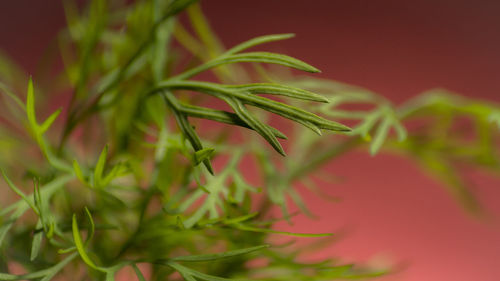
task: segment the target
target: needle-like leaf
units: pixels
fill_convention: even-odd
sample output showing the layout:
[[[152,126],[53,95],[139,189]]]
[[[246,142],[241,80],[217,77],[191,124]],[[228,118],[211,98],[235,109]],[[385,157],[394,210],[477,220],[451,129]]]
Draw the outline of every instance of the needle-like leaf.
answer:
[[[235,250],[221,253],[211,254],[196,255],[186,256],[182,256],[171,259],[172,261],[181,262],[203,262],[212,261],[229,258],[236,256],[242,255],[261,250],[269,247],[269,245],[261,245],[257,246],[248,248]]]
[[[267,35],[256,37],[244,42],[237,45],[225,52],[224,55],[230,55],[235,54],[252,47],[266,43],[283,40],[291,38],[295,36],[293,33],[289,33],[285,34],[277,34]]]

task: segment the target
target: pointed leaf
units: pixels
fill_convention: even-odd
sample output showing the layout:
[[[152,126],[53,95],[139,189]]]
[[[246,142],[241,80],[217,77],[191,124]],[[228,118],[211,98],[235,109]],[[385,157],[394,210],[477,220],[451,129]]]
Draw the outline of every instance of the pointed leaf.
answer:
[[[85,250],[85,247],[79,232],[78,224],[77,223],[76,216],[74,213],[72,221],[72,230],[74,242],[78,252],[84,262],[90,267],[98,271],[105,272],[107,271],[105,269],[98,266],[93,262],[87,254]]]
[[[94,186],[97,187],[101,187],[103,173],[107,157],[108,151],[108,145],[106,145],[102,151],[99,157],[96,165],[94,171]]]
[[[43,226],[41,220],[39,219],[36,225],[35,230],[38,232],[35,232],[32,242],[31,252],[30,257],[30,261],[31,261],[35,260],[39,253],[43,237]]]
[[[224,111],[201,107],[185,104],[181,103],[180,111],[185,114],[191,117],[195,117],[215,121],[232,125],[235,125],[251,129],[239,116],[233,113]],[[287,139],[286,135],[285,135],[277,129],[267,125],[273,133],[276,138]]]
[[[298,99],[314,101],[327,103],[330,101],[325,97],[315,93],[298,88],[274,83],[253,83],[255,84],[232,85],[226,87],[248,92],[255,94],[259,93],[266,94],[280,95]]]
[[[376,154],[379,150],[383,144],[387,137],[390,128],[391,122],[390,118],[385,117],[382,121],[382,122],[377,129],[375,133],[374,138],[370,146],[370,153],[372,156]]]
[[[73,161],[73,169],[77,178],[84,184],[87,185],[87,183],[83,175],[83,173],[79,164],[75,158]]]
[[[188,262],[202,262],[211,261],[229,258],[236,256],[247,254],[252,252],[261,250],[270,246],[268,245],[261,245],[258,246],[247,248],[230,251],[221,253],[211,254],[196,255],[176,257],[172,259],[173,261]]]
[[[35,205],[33,201],[29,199],[7,176],[4,170],[0,168],[0,172],[1,172],[4,179],[8,186],[26,202],[29,206],[37,215],[39,214],[39,210],[38,209]]]
[[[27,95],[26,104],[26,109],[28,120],[32,129],[37,130],[38,130],[38,125],[36,120],[35,109],[35,105],[34,88],[32,79],[30,76],[28,83]]]
[[[44,134],[50,127],[59,115],[61,113],[62,109],[58,109],[49,116],[43,123],[40,127],[40,134]]]
[[[308,72],[314,73],[321,72],[318,69],[304,62],[286,55],[266,52],[249,52],[247,53],[228,55],[221,56],[211,61],[182,73],[172,78],[174,80],[181,80],[188,79],[200,73],[212,68],[223,65],[235,63],[250,62],[276,64],[285,66]]]
[[[194,155],[194,161],[195,165],[197,165],[202,162],[208,159],[208,160],[214,155],[215,151],[214,149],[210,148],[203,148],[203,149],[196,151]]]
[[[131,265],[133,268],[139,281],[146,281],[145,278],[140,270],[135,263]]]
[[[232,98],[227,98],[226,101],[233,109],[238,116],[265,139],[277,152],[286,157],[286,155],[280,143],[275,137],[271,131],[271,130],[249,113],[242,103],[236,99]]]
[[[224,55],[230,55],[235,54],[252,47],[262,44],[276,41],[283,40],[291,38],[295,36],[295,34],[291,33],[287,33],[289,34],[277,34],[267,35],[256,37],[244,42],[237,45],[225,52]]]

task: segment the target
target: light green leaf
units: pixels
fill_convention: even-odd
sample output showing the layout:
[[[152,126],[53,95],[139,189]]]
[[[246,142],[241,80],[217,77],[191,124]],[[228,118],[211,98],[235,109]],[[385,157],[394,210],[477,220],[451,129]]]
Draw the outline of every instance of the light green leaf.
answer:
[[[382,121],[382,122],[377,129],[375,133],[374,138],[370,146],[370,153],[372,156],[376,154],[379,150],[387,137],[392,121],[391,119],[386,117]]]
[[[70,262],[79,254],[73,253],[60,262],[53,266],[49,268],[34,272],[22,275],[17,275],[2,273],[0,273],[0,280],[30,280],[34,279],[43,278],[39,281],[49,281],[59,272]]]
[[[29,123],[31,127],[34,131],[36,133],[38,133],[38,124],[36,120],[35,109],[35,105],[34,88],[32,79],[30,76],[28,83],[27,95],[26,104],[26,110]]]
[[[33,200],[28,199],[28,197],[11,181],[7,176],[4,170],[0,168],[0,172],[1,172],[4,179],[8,186],[25,201],[34,212],[38,215],[39,215],[39,211],[37,207],[35,205],[33,201]]]
[[[72,230],[74,242],[78,252],[83,261],[90,267],[95,270],[103,272],[107,272],[108,271],[104,268],[100,267],[95,264],[86,253],[84,244],[80,235],[80,234],[76,218],[76,217],[75,213],[73,216],[72,223]]]
[[[11,91],[9,89],[6,85],[0,82],[0,90],[7,95],[7,97],[11,98],[18,107],[24,111],[26,111],[25,104],[21,101],[22,100],[18,97]]]
[[[215,151],[213,148],[203,148],[203,149],[196,151],[194,155],[194,161],[195,165],[197,165],[202,162],[206,160],[211,158],[214,155]]]
[[[229,258],[236,256],[242,255],[261,250],[270,246],[268,245],[261,245],[259,246],[242,249],[235,250],[221,253],[211,254],[196,255],[176,257],[170,260],[180,262],[201,262],[212,261]]]
[[[39,129],[39,133],[42,134],[44,134],[50,127],[59,115],[61,113],[62,109],[58,109],[49,116],[42,124]]]
[[[103,173],[105,165],[108,152],[108,145],[106,145],[102,151],[99,157],[96,165],[94,171],[94,186],[97,187],[102,187],[103,175]]]
[[[237,45],[225,52],[224,55],[230,55],[235,54],[252,47],[262,44],[277,41],[283,40],[291,38],[295,36],[292,32],[287,34],[277,34],[267,35],[256,37],[244,42]]]
[[[285,96],[298,99],[320,102],[327,103],[330,101],[327,98],[321,95],[308,91],[298,88],[279,84],[273,83],[253,83],[255,84],[232,85],[226,86],[226,87],[255,94],[261,93],[262,94],[269,94]]]
[[[95,225],[92,217],[90,212],[86,206],[85,208],[85,212],[87,216],[89,223],[89,228],[87,237],[85,243],[85,245],[89,245],[88,244],[92,239],[94,235],[95,231]]]
[[[164,264],[169,266],[176,270],[188,281],[195,280],[190,278],[186,278],[185,276],[193,276],[201,280],[210,281],[235,281],[239,279],[231,279],[219,277],[202,273],[194,270],[190,268],[185,267],[177,263],[171,262],[161,263],[160,261],[160,264]]]
[[[264,110],[271,112],[296,122],[309,122],[320,128],[334,131],[343,132],[350,131],[350,128],[344,125],[320,117],[312,113],[293,106],[262,97],[239,91],[229,89],[218,84],[198,81],[188,81],[166,80],[159,83],[156,88],[151,91],[151,94],[159,91],[163,89],[172,89],[170,90],[181,89],[190,90],[205,93],[223,99],[226,97],[231,97],[236,98],[246,104],[253,105]]]
[[[83,184],[88,185],[88,184],[85,179],[83,175],[83,173],[79,164],[75,158],[73,161],[73,169],[77,178],[83,183]]]
[[[302,237],[322,237],[334,235],[331,233],[320,233],[316,234],[312,233],[298,233],[282,231],[279,231],[271,229],[254,227],[255,226],[250,226],[238,223],[237,223],[230,225],[237,229],[243,230],[244,231],[257,232],[264,233],[279,234],[291,236]]]
[[[220,110],[217,110],[181,103],[180,111],[185,114],[191,117],[195,117],[219,122],[227,124],[239,126],[251,129],[248,124],[247,124],[236,114]],[[286,135],[274,128],[265,124],[272,132],[277,138],[287,139]]]
[[[204,64],[189,70],[172,78],[172,80],[181,80],[188,79],[200,73],[212,68],[223,65],[235,63],[250,62],[276,64],[285,66],[308,72],[314,73],[321,72],[318,69],[304,62],[286,55],[266,52],[248,52],[248,53],[225,55],[218,57]]]
[[[31,249],[30,260],[31,261],[35,260],[39,253],[43,237],[43,225],[41,219],[39,219],[37,223],[35,228],[38,232],[35,233],[32,241],[32,245]]]

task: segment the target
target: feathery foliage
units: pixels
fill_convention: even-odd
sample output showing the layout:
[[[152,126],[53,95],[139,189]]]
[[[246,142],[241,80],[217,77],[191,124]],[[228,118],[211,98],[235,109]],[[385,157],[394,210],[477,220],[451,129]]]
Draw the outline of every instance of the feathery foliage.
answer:
[[[0,90],[2,103],[0,135],[0,161],[6,205],[0,208],[0,280],[51,280],[58,276],[70,280],[114,280],[116,272],[131,266],[139,280],[338,280],[368,278],[390,273],[390,269],[376,269],[329,260],[313,263],[302,263],[300,247],[288,251],[270,243],[270,235],[288,235],[302,237],[324,237],[331,233],[291,233],[275,229],[270,213],[274,205],[281,208],[284,219],[290,220],[288,206],[292,202],[309,215],[308,210],[296,189],[297,183],[303,183],[315,192],[322,192],[308,176],[340,155],[355,149],[367,149],[372,156],[382,152],[395,152],[415,160],[436,175],[466,209],[480,214],[480,205],[460,175],[459,163],[500,172],[497,138],[500,125],[500,107],[490,102],[471,100],[443,90],[433,90],[397,107],[379,95],[364,89],[314,77],[275,76],[264,65],[273,64],[310,73],[320,72],[316,68],[298,59],[282,54],[247,50],[268,43],[292,38],[293,34],[266,35],[251,39],[226,50],[211,29],[198,4],[192,0],[154,0],[134,1],[93,0],[82,10],[72,1],[64,1],[68,26],[58,36],[59,50],[65,67],[50,92],[72,91],[64,108],[53,111],[40,123],[47,110],[44,106],[54,98],[0,52]],[[289,148],[286,153],[279,139],[286,140],[287,136],[268,122],[272,116],[281,116],[293,130]],[[248,180],[245,169],[254,159],[263,184],[257,186]],[[470,134],[456,129],[463,117],[471,121],[477,133],[472,142]],[[370,109],[360,111],[344,109],[346,104],[367,104]],[[407,130],[404,123],[419,119],[422,124],[418,130]],[[13,263],[20,265],[26,273],[13,275],[8,270]],[[244,134],[245,143],[234,143],[231,137],[237,133]],[[207,80],[199,78],[205,72],[211,72],[217,79]],[[186,12],[187,22],[179,21],[177,15]],[[27,84],[26,96],[17,89]],[[261,82],[249,79],[259,73]],[[226,163],[213,165],[214,158]]]

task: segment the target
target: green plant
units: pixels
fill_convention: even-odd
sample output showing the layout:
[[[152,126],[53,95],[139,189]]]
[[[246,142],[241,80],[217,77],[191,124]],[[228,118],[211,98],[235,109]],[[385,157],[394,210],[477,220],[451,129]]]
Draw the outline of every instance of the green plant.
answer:
[[[3,95],[2,126],[0,130],[0,164],[5,183],[20,199],[1,209],[0,246],[2,251],[0,280],[50,280],[58,276],[71,280],[114,280],[115,273],[125,267],[132,267],[140,281],[145,279],[141,271],[147,271],[150,280],[326,280],[375,277],[391,271],[343,264],[333,260],[310,263],[300,262],[300,249],[287,250],[268,243],[270,234],[321,237],[331,234],[287,233],[272,228],[276,220],[268,217],[272,206],[280,206],[284,219],[291,219],[287,206],[292,202],[305,212],[309,212],[295,188],[299,181],[316,191],[320,190],[308,176],[339,155],[355,149],[366,149],[374,156],[382,149],[413,158],[443,181],[453,196],[470,212],[481,213],[480,206],[461,178],[459,168],[464,164],[499,172],[499,162],[494,125],[500,126],[500,107],[491,103],[468,99],[442,90],[433,90],[396,107],[382,97],[364,89],[336,82],[289,74],[278,76],[261,64],[276,64],[308,72],[319,72],[313,66],[285,55],[247,50],[265,43],[290,38],[291,34],[269,35],[252,39],[226,50],[211,30],[195,0],[147,0],[126,4],[121,1],[93,0],[85,10],[80,12],[72,2],[65,2],[68,28],[61,32],[59,44],[65,70],[54,79],[57,91],[72,89],[64,118],[59,117],[62,111],[57,109],[41,122],[40,104],[52,101],[5,56],[0,56],[0,91]],[[267,121],[275,115],[290,120],[285,128],[293,134],[287,158],[279,140],[287,137]],[[248,182],[240,165],[254,160],[262,179],[261,189]],[[455,128],[464,123],[463,116],[475,126],[475,136]],[[419,123],[419,129],[407,131],[402,123],[415,121]],[[243,147],[231,137],[243,133],[248,140]],[[25,273],[11,274],[7,269],[16,262]],[[347,110],[347,104],[367,104],[366,110]],[[20,98],[14,89],[23,87],[28,83],[26,98]],[[186,9],[187,23],[178,20],[177,15]],[[208,71],[215,75],[206,79],[194,77]],[[219,109],[212,109],[214,99],[223,102]],[[279,99],[263,97],[259,94],[277,95]],[[212,160],[224,162],[213,168]],[[236,63],[251,62],[250,68]],[[236,125],[250,130],[235,130]],[[270,150],[261,140],[269,144],[275,151]],[[322,130],[331,134],[320,137]]]

